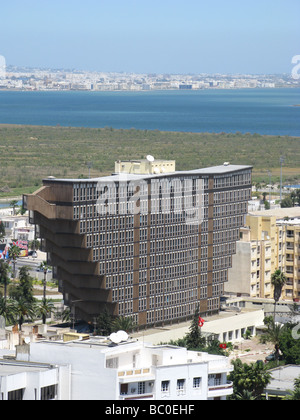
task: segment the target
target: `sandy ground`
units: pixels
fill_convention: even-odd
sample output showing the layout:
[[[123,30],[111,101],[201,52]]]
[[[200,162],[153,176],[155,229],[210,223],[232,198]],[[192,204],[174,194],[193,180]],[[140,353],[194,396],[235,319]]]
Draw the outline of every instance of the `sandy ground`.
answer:
[[[244,363],[252,363],[260,360],[264,361],[266,357],[274,351],[274,347],[271,343],[261,344],[258,337],[255,337],[250,340],[244,340],[243,342],[236,345],[237,348],[233,351],[231,353],[229,357],[230,360],[234,360],[238,358]]]

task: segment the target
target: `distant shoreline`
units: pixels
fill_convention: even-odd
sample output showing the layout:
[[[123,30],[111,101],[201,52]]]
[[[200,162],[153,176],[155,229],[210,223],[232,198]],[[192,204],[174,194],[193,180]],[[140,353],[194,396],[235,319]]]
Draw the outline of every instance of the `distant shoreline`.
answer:
[[[229,90],[227,91],[246,90],[260,90],[291,89],[299,89],[299,86],[287,86],[283,86],[267,87],[258,87],[260,86],[252,87],[221,87],[215,86],[202,88],[186,89],[173,88],[161,89],[106,89],[56,89],[32,89],[2,88],[1,87],[0,92],[25,92],[29,93],[48,92],[84,92],[97,93],[102,92],[106,93],[113,92],[119,93],[126,92],[138,93],[151,92],[169,92],[167,91],[189,92],[217,90],[222,91]],[[295,106],[300,106],[300,105],[292,105]]]

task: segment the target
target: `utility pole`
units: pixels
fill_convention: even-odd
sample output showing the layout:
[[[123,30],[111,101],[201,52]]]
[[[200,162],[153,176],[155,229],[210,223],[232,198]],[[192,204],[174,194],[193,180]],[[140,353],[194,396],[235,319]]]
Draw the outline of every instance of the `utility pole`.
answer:
[[[269,204],[271,210],[271,178],[272,174],[269,170],[268,172],[269,176]]]
[[[282,155],[280,158],[280,204],[282,201],[282,167],[284,162],[284,158]]]
[[[93,167],[93,163],[91,162],[87,162],[87,164],[89,172],[89,180],[91,177],[91,168]]]

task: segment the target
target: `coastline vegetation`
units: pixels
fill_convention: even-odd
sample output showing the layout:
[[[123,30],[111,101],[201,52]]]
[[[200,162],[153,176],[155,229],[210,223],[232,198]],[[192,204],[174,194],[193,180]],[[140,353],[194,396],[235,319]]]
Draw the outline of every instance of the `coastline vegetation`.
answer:
[[[143,159],[150,153],[158,159],[176,160],[176,170],[186,170],[222,164],[226,161],[235,164],[254,165],[253,181],[269,183],[268,171],[272,171],[272,183],[280,182],[280,156],[284,156],[285,160],[283,169],[284,181],[294,183],[300,180],[300,169],[299,137],[279,136],[269,136],[257,134],[227,133],[162,132],[157,130],[115,129],[110,127],[102,128],[88,128],[6,125],[0,125],[0,174],[1,178],[0,197],[9,197],[34,192],[42,183],[42,179],[51,176],[62,178],[82,177],[87,178],[90,170],[91,178],[113,173],[115,160]],[[93,163],[89,170],[89,162]]]

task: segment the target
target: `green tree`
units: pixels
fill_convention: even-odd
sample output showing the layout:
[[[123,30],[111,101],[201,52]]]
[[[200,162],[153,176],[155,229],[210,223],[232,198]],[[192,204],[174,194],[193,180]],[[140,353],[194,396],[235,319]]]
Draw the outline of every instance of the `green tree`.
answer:
[[[29,242],[29,249],[33,250],[31,251],[36,251],[40,249],[40,241],[36,239],[33,239],[35,240]]]
[[[38,305],[37,310],[37,316],[40,317],[41,315],[43,324],[46,324],[47,317],[54,313],[55,311],[55,307],[53,302],[49,299],[43,299],[43,301]]]
[[[237,393],[236,396],[236,400],[257,400],[257,396],[256,398],[253,394],[253,392],[247,390],[243,390],[241,393]]]
[[[271,379],[271,374],[267,371],[267,367],[263,363],[259,363],[243,364],[241,360],[237,358],[237,360],[232,361],[234,368],[233,372],[231,372],[228,378],[233,384],[234,391],[232,396],[228,399],[235,400],[240,399],[241,395],[245,395],[245,392],[251,393],[252,398],[258,399],[258,400],[262,398],[262,394],[266,386],[270,383]]]
[[[294,389],[295,390],[291,391],[291,395],[286,396],[284,399],[287,400],[296,400],[300,401],[300,377],[298,377],[294,382]]]
[[[101,335],[102,336],[108,336],[113,332],[112,330],[112,326],[113,318],[111,314],[109,312],[106,307],[105,307],[104,311],[98,316],[97,321],[97,334]]]
[[[130,317],[117,317],[119,318],[115,318],[112,323],[112,332],[117,332],[121,330],[126,331],[124,332],[130,333],[133,331],[136,326],[136,325],[132,318]]]
[[[20,248],[15,245],[13,245],[9,248],[8,253],[9,259],[12,260],[13,266],[13,276],[15,279],[16,273],[16,262],[20,255]]]
[[[283,325],[275,323],[274,318],[271,317],[264,320],[268,328],[267,329],[260,338],[261,343],[262,342],[269,342],[273,344],[274,346],[275,361],[278,362],[279,360],[280,352],[280,348],[281,338],[285,328]]]
[[[14,301],[5,299],[4,298],[0,298],[0,316],[2,316],[5,320],[7,325],[10,325],[14,324],[15,320],[16,312],[15,305]]]
[[[296,197],[297,203],[300,207],[300,189],[297,189],[296,192],[296,196],[297,198]]]
[[[206,339],[202,336],[200,327],[199,326],[199,322],[200,312],[199,307],[195,310],[194,316],[192,322],[189,329],[189,333],[186,336],[186,344],[188,349],[199,349],[205,347],[206,343]]]
[[[28,321],[33,322],[36,316],[37,312],[37,310],[36,303],[32,301],[27,301],[24,297],[20,297],[19,299],[15,301],[14,308],[15,306],[15,312],[17,320],[19,326],[19,330],[21,330],[21,328],[24,322],[30,320]]]
[[[46,299],[47,281],[47,272],[50,268],[50,267],[47,263],[47,261],[43,261],[40,265],[40,267],[43,271],[44,275],[43,286],[43,302],[46,306]],[[46,322],[46,314],[44,314],[43,317],[43,324],[47,323]]]
[[[15,210],[18,205],[18,201],[16,200],[12,200],[9,204],[12,209],[13,207],[13,215],[15,215]]]
[[[271,284],[273,285],[274,289],[274,302],[275,300],[274,309],[274,319],[275,321],[276,310],[276,306],[281,297],[283,286],[287,283],[287,279],[283,272],[279,269],[272,274],[271,279]]]
[[[70,322],[71,318],[71,310],[68,306],[62,313],[62,318],[63,322]]]
[[[0,240],[2,240],[5,236],[5,229],[4,225],[2,221],[0,221]]]
[[[286,364],[300,365],[300,339],[297,335],[293,334],[294,328],[298,328],[298,324],[286,324],[284,328],[280,337],[280,349],[283,354],[284,359]]]
[[[30,303],[35,302],[35,299],[33,295],[33,278],[29,275],[29,271],[28,267],[24,266],[20,268],[19,277],[19,284],[11,294],[12,298],[16,300],[23,299]]]
[[[9,274],[10,270],[9,264],[3,260],[0,260],[0,285],[1,283],[4,287],[4,298],[6,301],[7,297],[7,288],[10,282],[10,278]]]
[[[293,202],[290,196],[289,196],[285,198],[281,201],[281,208],[289,208],[293,207]]]
[[[294,208],[297,200],[297,195],[296,191],[292,191],[290,195],[290,197],[292,201],[292,205]]]

